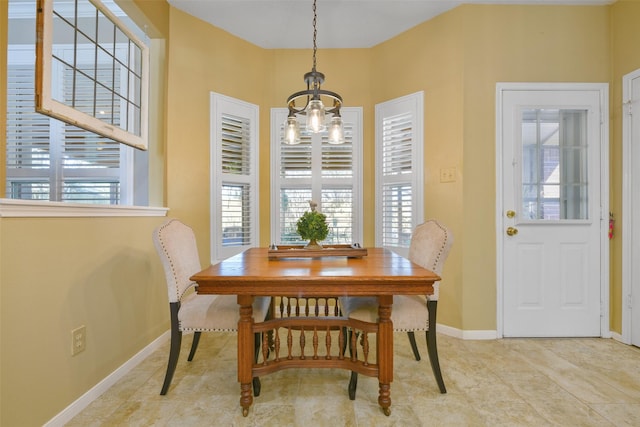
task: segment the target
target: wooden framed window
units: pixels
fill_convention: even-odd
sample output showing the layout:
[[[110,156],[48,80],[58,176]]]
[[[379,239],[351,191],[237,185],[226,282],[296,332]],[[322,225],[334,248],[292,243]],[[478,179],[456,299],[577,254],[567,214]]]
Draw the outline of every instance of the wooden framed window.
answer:
[[[97,134],[146,151],[148,144],[148,119],[149,55],[147,46],[114,14],[100,0],[75,0],[69,1],[37,0],[36,81],[36,111]]]

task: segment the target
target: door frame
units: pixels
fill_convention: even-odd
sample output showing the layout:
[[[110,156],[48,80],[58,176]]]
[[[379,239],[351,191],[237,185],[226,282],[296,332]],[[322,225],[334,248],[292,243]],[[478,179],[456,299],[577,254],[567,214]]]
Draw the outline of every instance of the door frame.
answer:
[[[633,209],[640,201],[632,196],[640,190],[640,176],[637,171],[634,174],[633,161],[637,159],[639,152],[633,149],[632,140],[632,120],[631,116],[632,102],[632,81],[640,77],[640,68],[623,76],[622,87],[622,200],[622,218],[620,230],[624,230],[624,235],[620,234],[622,241],[622,280],[621,305],[622,309],[621,334],[620,339],[623,343],[632,344],[633,320],[633,298],[634,284],[640,280],[640,269],[634,265],[632,256],[634,245],[636,249],[640,243],[636,241],[640,227],[640,220],[633,215]]]
[[[504,251],[502,235],[505,225],[505,221],[503,201],[501,194],[503,186],[503,175],[502,171],[504,142],[502,133],[503,125],[503,107],[502,103],[503,93],[509,91],[562,90],[582,91],[587,90],[599,92],[601,109],[600,122],[601,143],[600,152],[600,254],[600,336],[606,338],[611,336],[609,321],[610,314],[609,309],[609,243],[608,239],[609,201],[609,98],[608,83],[505,83],[497,82],[496,87],[496,215],[496,298],[496,314],[497,338],[502,338],[504,329],[504,300],[503,296],[504,286],[503,263]]]

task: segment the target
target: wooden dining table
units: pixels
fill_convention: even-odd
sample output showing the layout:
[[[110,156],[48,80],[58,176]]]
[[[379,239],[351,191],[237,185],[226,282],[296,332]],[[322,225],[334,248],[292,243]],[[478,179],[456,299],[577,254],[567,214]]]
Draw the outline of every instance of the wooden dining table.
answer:
[[[197,293],[204,294],[237,295],[240,316],[238,324],[238,379],[241,391],[240,404],[246,417],[253,401],[252,390],[252,378],[287,368],[341,368],[378,378],[379,386],[378,402],[385,414],[389,416],[391,402],[390,387],[393,377],[393,329],[391,314],[394,295],[429,295],[433,293],[433,283],[441,279],[438,275],[384,248],[367,248],[365,256],[271,257],[269,248],[251,248],[242,253],[210,266],[190,278],[198,284]],[[318,316],[301,316],[297,314],[254,322],[252,307],[254,297],[269,296],[276,298],[319,298],[353,296],[376,296],[379,304],[378,321],[372,324],[346,318],[340,315]],[[292,330],[303,331],[299,339],[300,349],[297,354],[292,349]],[[368,346],[370,334],[375,336],[375,360],[369,360],[370,352]],[[255,348],[255,333],[263,334],[262,349]],[[345,355],[345,348],[349,343],[350,355]],[[262,350],[262,360],[257,359],[256,354]],[[346,330],[358,332],[346,334]]]

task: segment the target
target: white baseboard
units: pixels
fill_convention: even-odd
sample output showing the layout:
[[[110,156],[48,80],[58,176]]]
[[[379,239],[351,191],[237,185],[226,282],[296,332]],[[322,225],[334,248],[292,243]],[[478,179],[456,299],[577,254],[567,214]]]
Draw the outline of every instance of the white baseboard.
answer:
[[[437,332],[450,336],[461,339],[466,340],[488,340],[497,339],[497,330],[462,330],[438,323],[436,328]]]
[[[487,340],[498,339],[498,335],[496,330],[462,330],[437,323],[437,332],[446,335],[465,340]],[[622,336],[615,332],[607,331],[600,336],[603,338],[611,338],[626,344],[630,343],[625,342]]]
[[[140,363],[170,338],[170,331],[167,331],[148,345],[88,391],[45,424],[44,427],[62,427],[78,414],[90,404]]]

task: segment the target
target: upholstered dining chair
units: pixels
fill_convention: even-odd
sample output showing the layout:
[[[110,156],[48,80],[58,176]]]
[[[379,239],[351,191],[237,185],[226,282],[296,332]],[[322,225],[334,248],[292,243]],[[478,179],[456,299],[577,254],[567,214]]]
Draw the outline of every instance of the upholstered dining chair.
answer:
[[[192,229],[177,219],[171,219],[154,230],[153,241],[163,265],[168,289],[171,327],[171,336],[170,351],[166,374],[160,394],[165,395],[169,388],[177,365],[183,332],[193,332],[193,338],[188,361],[192,361],[199,343],[201,332],[237,331],[239,317],[239,309],[236,295],[198,295],[195,291],[196,284],[188,278],[201,270],[195,235]],[[266,297],[255,298],[253,306],[254,321],[263,321],[268,314],[270,298]],[[253,381],[254,394],[258,397],[260,390],[260,383],[257,377]],[[256,333],[256,358],[258,353],[260,338]]]
[[[391,318],[393,323],[394,331],[407,332],[410,343],[416,360],[420,361],[420,356],[415,339],[414,331],[425,331],[428,353],[435,378],[441,393],[447,393],[440,369],[437,349],[436,334],[436,316],[440,282],[435,282],[434,287],[434,293],[428,296],[416,295],[402,295],[394,296]],[[440,275],[453,243],[453,234],[447,227],[435,220],[431,219],[416,227],[411,238],[409,253],[409,260]],[[377,297],[342,297],[339,301],[343,315],[353,319],[369,322],[376,322],[378,315]],[[352,372],[349,387],[349,396],[353,401],[357,385],[357,372]]]

